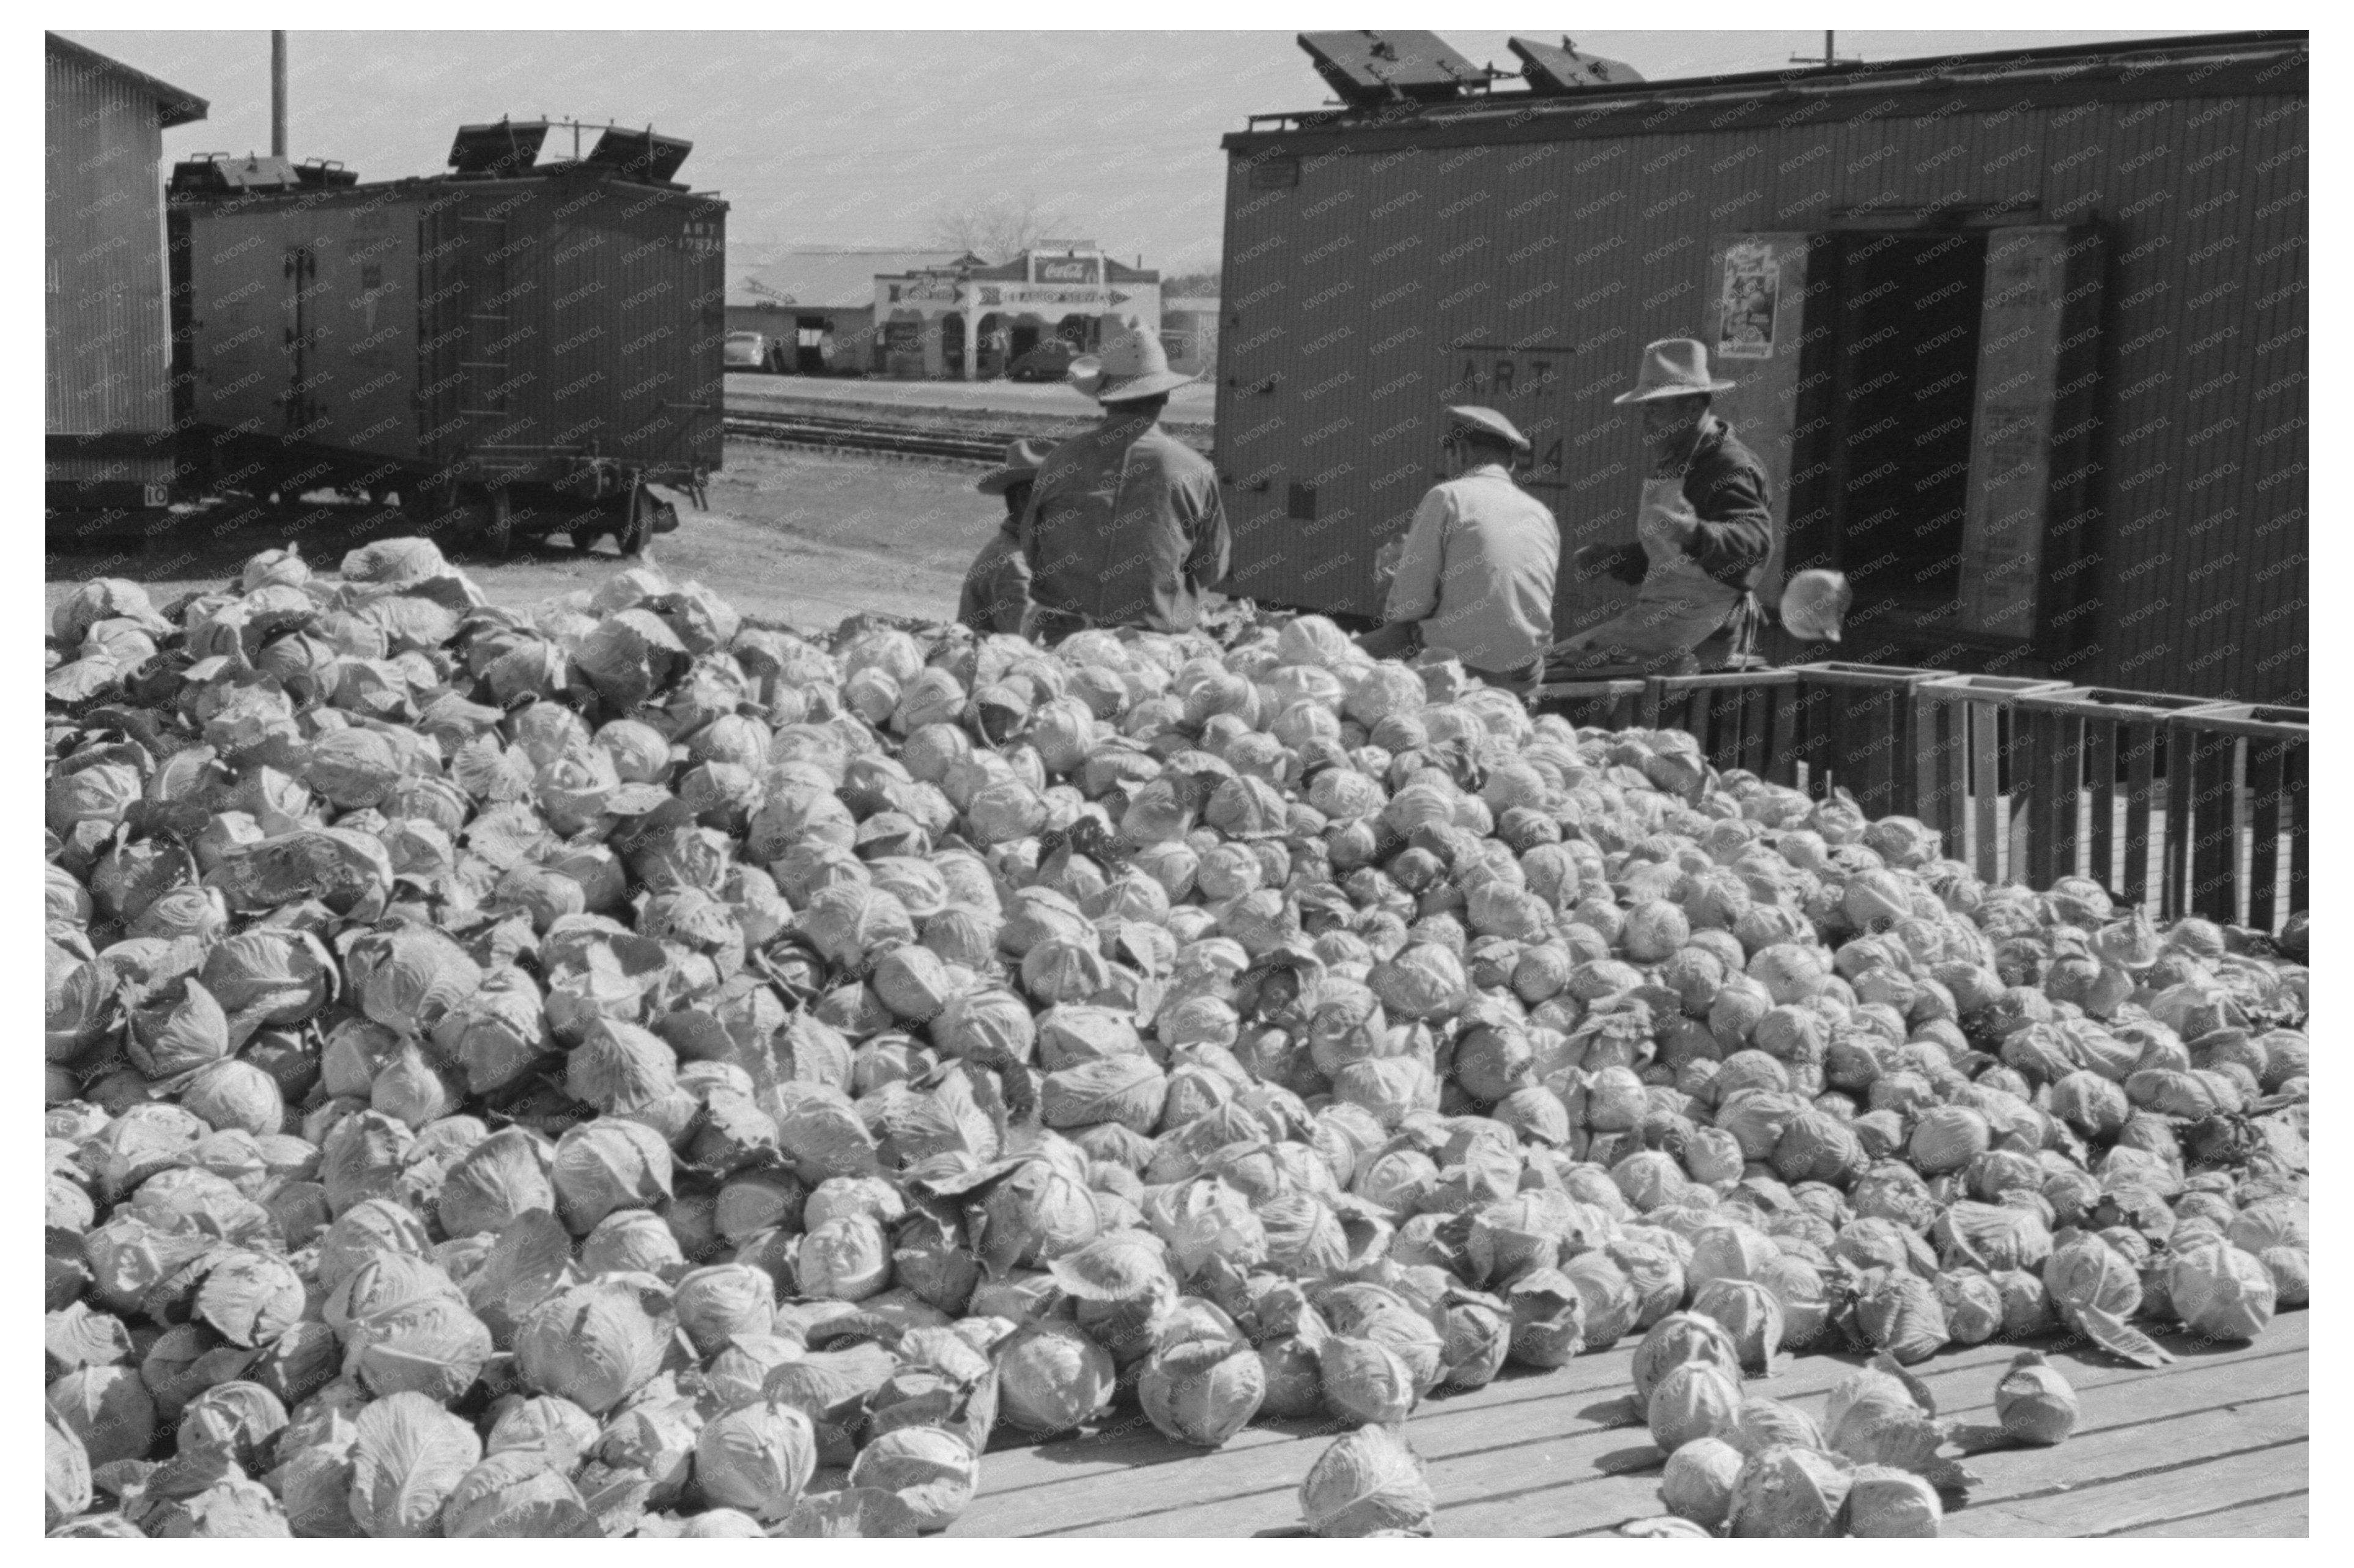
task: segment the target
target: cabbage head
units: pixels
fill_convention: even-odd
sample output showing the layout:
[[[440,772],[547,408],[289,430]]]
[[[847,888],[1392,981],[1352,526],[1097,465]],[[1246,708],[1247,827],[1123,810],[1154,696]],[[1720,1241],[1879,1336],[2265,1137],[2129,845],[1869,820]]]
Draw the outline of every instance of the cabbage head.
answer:
[[[351,1453],[350,1516],[364,1534],[379,1539],[416,1539],[440,1534],[443,1508],[482,1457],[481,1442],[468,1425],[421,1393],[398,1393],[367,1404],[358,1412]]]
[[[2259,1257],[2221,1238],[2202,1238],[2175,1253],[2166,1271],[2167,1291],[2176,1316],[2193,1332],[2210,1340],[2243,1340],[2255,1339],[2272,1320],[2276,1302],[2276,1288],[2272,1275]]]
[[[998,1372],[1001,1417],[1018,1430],[1042,1436],[1070,1430],[1106,1407],[1113,1394],[1115,1369],[1111,1355],[1073,1325],[1047,1319],[1025,1323],[991,1353]]]
[[[1265,1371],[1257,1351],[1243,1341],[1197,1339],[1163,1346],[1146,1361],[1138,1388],[1148,1418],[1161,1432],[1177,1441],[1204,1447],[1217,1447],[1249,1423],[1267,1394]]]
[[[765,1399],[725,1412],[705,1424],[695,1441],[695,1475],[706,1500],[719,1506],[737,1509],[765,1523],[778,1521],[792,1511],[817,1467],[818,1444],[812,1422],[802,1411],[780,1400]]]
[[[1851,1470],[1827,1455],[1809,1449],[1787,1446],[1770,1446],[1749,1456],[1737,1477],[1729,1518],[1730,1532],[1734,1538],[1821,1538],[1836,1535],[1851,1484]]]
[[[1355,1538],[1394,1533],[1425,1536],[1433,1533],[1436,1504],[1421,1459],[1400,1433],[1380,1426],[1366,1426],[1341,1436],[1318,1457],[1299,1487],[1299,1503],[1310,1534],[1322,1538]]]
[[[571,1286],[546,1298],[523,1320],[515,1339],[516,1363],[526,1386],[569,1400],[592,1414],[602,1414],[649,1382],[660,1369],[667,1332],[646,1310],[635,1287],[615,1280]]]
[[[963,1437],[937,1426],[911,1425],[892,1429],[870,1439],[851,1468],[849,1483],[853,1489],[873,1489],[895,1495],[907,1505],[918,1531],[929,1532],[948,1529],[970,1503],[979,1487],[979,1457]]]

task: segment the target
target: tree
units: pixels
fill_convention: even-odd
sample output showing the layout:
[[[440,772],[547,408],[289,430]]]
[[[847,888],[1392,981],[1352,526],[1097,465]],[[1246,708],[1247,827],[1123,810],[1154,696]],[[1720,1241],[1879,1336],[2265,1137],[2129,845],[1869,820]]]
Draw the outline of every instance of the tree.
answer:
[[[1051,236],[1067,224],[1066,214],[1042,207],[1034,191],[1025,191],[1019,196],[981,197],[937,208],[928,221],[925,237],[935,248],[968,251],[993,264],[1008,261],[1034,248],[1041,238]]]
[[[1163,299],[1176,297],[1217,297],[1221,291],[1221,271],[1213,270],[1163,277],[1161,290]]]

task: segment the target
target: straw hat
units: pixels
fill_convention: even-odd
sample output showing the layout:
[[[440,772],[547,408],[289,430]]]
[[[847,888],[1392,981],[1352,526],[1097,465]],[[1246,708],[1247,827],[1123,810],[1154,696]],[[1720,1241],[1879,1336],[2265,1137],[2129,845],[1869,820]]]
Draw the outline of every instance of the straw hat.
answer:
[[[1108,341],[1099,355],[1084,356],[1073,362],[1066,376],[1071,385],[1100,403],[1112,404],[1156,396],[1197,380],[1198,376],[1173,373],[1157,334],[1135,328]]]
[[[1505,417],[1492,409],[1473,406],[1448,406],[1445,410],[1449,419],[1450,434],[1457,430],[1475,432],[1505,441],[1517,451],[1525,452],[1532,450],[1532,443]]]
[[[1636,387],[1614,398],[1614,404],[1625,404],[1730,390],[1736,383],[1712,378],[1703,344],[1695,339],[1679,338],[1653,342],[1647,346]]]
[[[1001,495],[1018,484],[1033,482],[1052,448],[1047,441],[1025,438],[1013,442],[1007,447],[1002,466],[983,475],[975,487],[983,494]]]

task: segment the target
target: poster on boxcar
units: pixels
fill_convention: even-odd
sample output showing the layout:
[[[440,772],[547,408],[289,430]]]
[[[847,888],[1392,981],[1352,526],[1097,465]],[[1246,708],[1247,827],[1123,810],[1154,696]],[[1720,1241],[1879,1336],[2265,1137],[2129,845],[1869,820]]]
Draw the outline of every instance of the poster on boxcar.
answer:
[[[1716,356],[1727,359],[1772,359],[1780,281],[1771,245],[1763,241],[1734,245],[1725,254]]]

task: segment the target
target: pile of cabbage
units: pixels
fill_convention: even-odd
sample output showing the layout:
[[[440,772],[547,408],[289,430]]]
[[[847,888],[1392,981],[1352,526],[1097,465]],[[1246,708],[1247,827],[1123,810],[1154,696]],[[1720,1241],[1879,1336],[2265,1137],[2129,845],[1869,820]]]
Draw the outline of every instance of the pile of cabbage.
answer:
[[[159,609],[131,582],[85,584],[52,617],[47,742],[48,1509],[59,1534],[333,1536],[901,1534],[945,1529],[973,1497],[991,1434],[1052,1435],[1129,1409],[1176,1443],[1214,1447],[1252,1422],[1311,1417],[1345,1427],[1301,1484],[1301,1512],[1319,1534],[1429,1533],[1434,1507],[1408,1418],[1432,1394],[1676,1330],[1755,1371],[1784,1351],[1861,1344],[1909,1366],[1946,1345],[2069,1330],[2127,1357],[2163,1357],[2147,1326],[2244,1340],[2306,1296],[2306,980],[2302,916],[2276,938],[2188,919],[2161,931],[2077,878],[2045,893],[1983,885],[1924,828],[1711,768],[1681,733],[1575,730],[1440,664],[1370,662],[1322,619],[1246,624],[1235,639],[1084,630],[1058,646],[854,620],[825,638],[747,624],[709,590],[642,567],[525,612],[495,607],[422,539],[355,551],[333,578],[273,551],[225,587]]]

